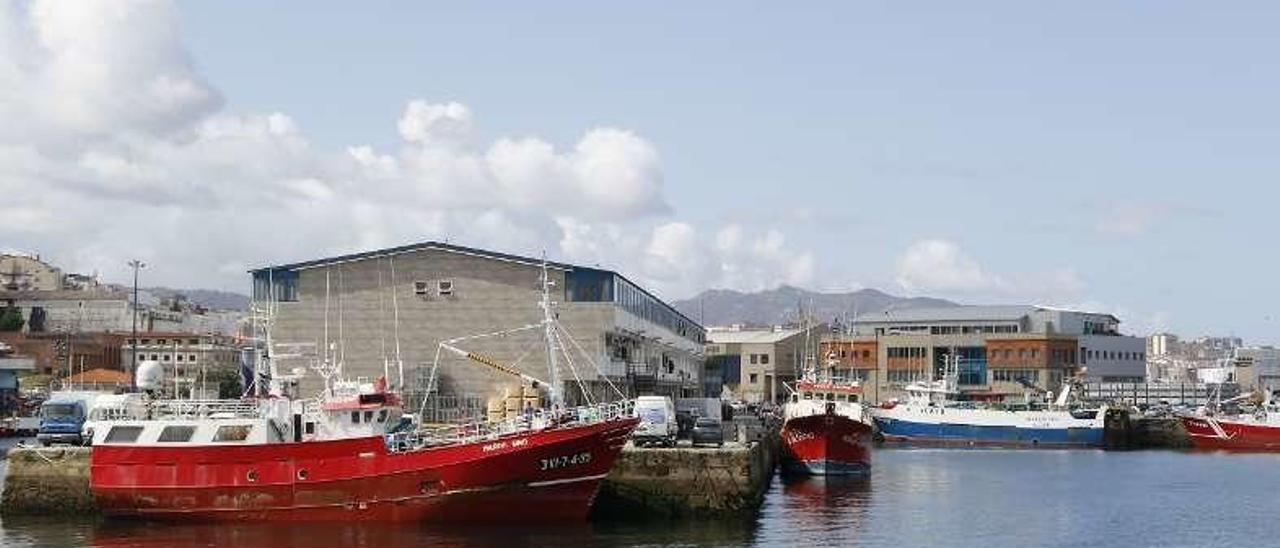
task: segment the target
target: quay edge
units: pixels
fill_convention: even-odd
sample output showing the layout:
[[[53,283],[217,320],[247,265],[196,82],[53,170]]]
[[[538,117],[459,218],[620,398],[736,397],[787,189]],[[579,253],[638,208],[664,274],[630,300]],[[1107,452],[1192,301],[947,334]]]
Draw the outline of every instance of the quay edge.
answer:
[[[603,483],[592,511],[592,519],[600,521],[635,520],[684,517],[749,518],[758,511],[777,465],[780,448],[777,423],[745,435],[746,442],[728,442],[721,448],[638,448],[630,446],[624,449],[610,474]]]
[[[95,516],[100,514],[89,485],[90,449],[83,447],[57,447],[53,448],[12,448],[9,452],[3,492],[0,496],[0,513],[5,515],[78,516]]]

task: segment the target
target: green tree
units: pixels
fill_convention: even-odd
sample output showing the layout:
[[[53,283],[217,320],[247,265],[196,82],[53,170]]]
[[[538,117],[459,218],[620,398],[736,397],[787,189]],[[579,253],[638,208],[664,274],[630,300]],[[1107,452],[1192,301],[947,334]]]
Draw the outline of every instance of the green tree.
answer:
[[[206,382],[218,385],[219,398],[239,398],[243,393],[243,388],[240,376],[238,370],[232,367],[218,367],[206,372]]]
[[[11,305],[0,311],[0,331],[7,332],[13,332],[20,331],[23,327],[25,322],[19,310],[15,307]]]

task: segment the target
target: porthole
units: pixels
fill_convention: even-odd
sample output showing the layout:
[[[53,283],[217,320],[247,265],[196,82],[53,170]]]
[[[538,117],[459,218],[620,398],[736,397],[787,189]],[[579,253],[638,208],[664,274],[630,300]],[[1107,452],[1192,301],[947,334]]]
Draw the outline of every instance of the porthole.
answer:
[[[298,480],[303,481],[307,480],[309,476],[307,469],[299,469],[296,474]]]
[[[247,482],[248,481],[255,484],[258,480],[258,475],[256,470],[249,470],[246,475]]]

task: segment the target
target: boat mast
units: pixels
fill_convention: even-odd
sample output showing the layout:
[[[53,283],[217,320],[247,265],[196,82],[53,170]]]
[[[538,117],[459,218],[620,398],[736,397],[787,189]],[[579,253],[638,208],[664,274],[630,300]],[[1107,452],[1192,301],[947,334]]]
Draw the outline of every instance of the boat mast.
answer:
[[[558,368],[555,326],[556,319],[552,309],[554,304],[551,300],[551,287],[555,284],[550,278],[546,259],[544,254],[541,269],[541,299],[539,304],[543,311],[543,327],[548,359],[548,381],[550,385],[548,389],[549,398],[553,407],[563,404]]]

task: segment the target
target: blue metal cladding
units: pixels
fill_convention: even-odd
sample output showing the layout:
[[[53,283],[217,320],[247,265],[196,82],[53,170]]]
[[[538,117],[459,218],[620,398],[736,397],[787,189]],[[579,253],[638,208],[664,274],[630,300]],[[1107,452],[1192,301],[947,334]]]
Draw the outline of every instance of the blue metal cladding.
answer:
[[[614,281],[615,275],[611,272],[586,269],[578,269],[565,273],[566,289],[566,300],[574,302],[614,302]]]
[[[253,272],[253,299],[259,301],[267,301],[270,294],[271,300],[287,302],[298,300],[298,285],[299,273],[293,270],[273,269],[266,269]]]
[[[1055,445],[1068,446],[1101,447],[1103,439],[1104,428],[1065,428],[1055,429],[1021,428],[1010,426],[984,426],[961,424],[947,424],[921,423],[893,419],[875,418],[876,425],[885,436],[917,441],[969,442],[985,444],[1026,445]]]

